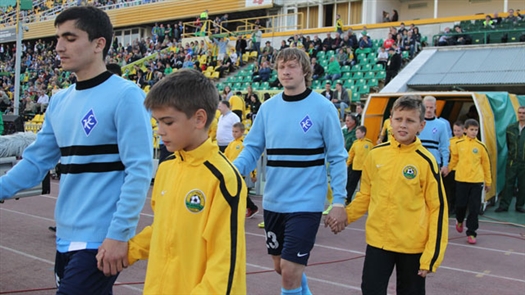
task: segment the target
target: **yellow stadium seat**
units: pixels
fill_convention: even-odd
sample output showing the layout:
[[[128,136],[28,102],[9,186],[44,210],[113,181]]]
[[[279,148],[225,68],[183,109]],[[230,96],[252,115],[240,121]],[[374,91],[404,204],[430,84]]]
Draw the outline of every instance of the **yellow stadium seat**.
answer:
[[[149,92],[151,86],[150,85],[146,85],[144,88],[144,92],[147,93]]]
[[[258,56],[257,51],[252,51],[251,53],[250,51],[249,58],[257,59]]]
[[[213,79],[219,79],[220,77],[220,73],[217,71],[213,72],[213,73],[211,77]]]
[[[206,71],[205,70],[204,74],[207,78],[211,78],[211,77],[213,73],[214,72]]]

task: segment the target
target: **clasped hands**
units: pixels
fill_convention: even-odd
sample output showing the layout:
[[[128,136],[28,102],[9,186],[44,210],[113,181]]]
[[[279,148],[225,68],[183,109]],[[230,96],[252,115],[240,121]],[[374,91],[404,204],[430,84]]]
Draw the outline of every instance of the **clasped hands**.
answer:
[[[344,207],[333,207],[331,211],[329,213],[324,219],[325,227],[330,227],[331,231],[335,234],[336,234],[344,230],[347,225],[348,224],[346,211]]]

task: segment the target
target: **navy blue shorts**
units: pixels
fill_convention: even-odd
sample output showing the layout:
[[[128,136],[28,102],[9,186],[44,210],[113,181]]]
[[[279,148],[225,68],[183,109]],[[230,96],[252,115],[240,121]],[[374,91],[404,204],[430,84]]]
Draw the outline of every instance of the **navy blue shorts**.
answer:
[[[264,217],[266,237],[266,243],[268,250],[268,254],[273,255],[280,255],[281,258],[298,264],[307,265],[310,253],[313,248],[321,220],[322,212],[307,212],[285,213],[280,213],[264,210]]]
[[[56,251],[55,266],[56,285],[58,289],[56,294],[78,295],[83,294],[96,294],[105,295],[112,294],[112,287],[118,276],[118,275],[107,277],[97,267],[96,255],[98,250],[87,249],[63,253]]]

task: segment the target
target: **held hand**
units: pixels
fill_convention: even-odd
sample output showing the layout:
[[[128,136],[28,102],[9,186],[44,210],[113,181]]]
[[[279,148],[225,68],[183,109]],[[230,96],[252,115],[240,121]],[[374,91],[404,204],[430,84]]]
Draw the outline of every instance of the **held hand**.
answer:
[[[344,230],[347,224],[347,216],[346,211],[344,207],[333,207],[331,211],[329,213],[327,217],[328,222],[332,231],[335,235],[336,234]]]
[[[98,250],[97,259],[97,267],[103,271],[106,276],[116,275],[128,266],[127,254],[128,252],[128,244],[129,243],[106,238],[101,245]]]
[[[423,270],[421,269],[418,271],[418,275],[424,278],[426,277],[429,272],[428,270]]]
[[[490,191],[491,187],[492,186],[489,186],[485,185],[484,189],[486,190],[484,191],[488,193]]]
[[[254,184],[257,180],[257,177],[251,177],[251,180]]]
[[[443,166],[441,169],[442,176],[445,177],[449,174],[449,171],[448,166]]]
[[[382,138],[378,138],[377,142],[376,142],[378,145],[382,143]]]

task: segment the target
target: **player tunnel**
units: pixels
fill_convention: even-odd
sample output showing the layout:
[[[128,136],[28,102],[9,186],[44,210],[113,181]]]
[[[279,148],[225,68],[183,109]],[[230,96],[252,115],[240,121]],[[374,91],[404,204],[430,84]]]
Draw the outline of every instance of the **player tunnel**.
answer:
[[[471,117],[477,119],[480,125],[479,139],[486,145],[490,157],[493,179],[495,183],[489,192],[483,195],[485,207],[489,201],[497,201],[495,197],[502,191],[504,184],[507,152],[506,141],[506,127],[517,120],[517,110],[519,105],[525,105],[525,96],[518,96],[504,92],[412,92],[408,93],[379,93],[369,95],[365,107],[363,117],[363,123],[367,128],[367,137],[375,142],[379,136],[382,124],[390,115],[390,110],[395,100],[404,94],[419,95],[423,98],[428,95],[434,96],[437,100],[436,115],[447,119],[451,125],[456,121]]]

